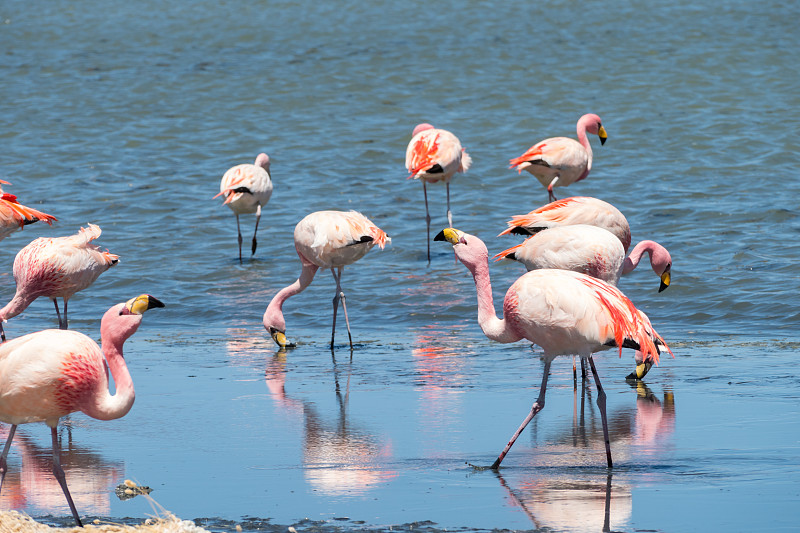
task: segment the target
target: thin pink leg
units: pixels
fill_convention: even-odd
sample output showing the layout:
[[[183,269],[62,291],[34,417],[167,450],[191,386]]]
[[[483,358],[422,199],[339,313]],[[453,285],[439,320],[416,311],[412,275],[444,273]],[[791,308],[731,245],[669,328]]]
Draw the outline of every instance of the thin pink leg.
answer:
[[[240,265],[242,262],[242,250],[241,252],[243,242],[243,238],[241,232],[238,214],[235,215],[237,224],[238,241],[239,255]]]
[[[83,527],[83,526],[72,498],[68,489],[64,472],[60,460],[60,445],[58,441],[57,429],[54,426],[51,430],[53,453],[53,474],[59,483],[61,487],[74,518],[79,527]]]
[[[603,389],[592,357],[590,355],[588,358],[590,366],[597,388],[597,398],[596,402],[600,410],[604,436],[608,467],[613,468],[610,446],[610,442],[606,410],[606,395]]]
[[[423,178],[423,180],[421,180],[423,185],[424,199],[426,211],[426,224],[427,230],[426,234],[427,244],[427,258],[429,264],[431,260],[430,249],[430,226],[431,218],[429,212],[428,204],[426,183]]]
[[[542,382],[539,395],[537,399],[532,406],[531,410],[527,417],[525,418],[504,449],[492,465],[490,469],[497,470],[502,461],[521,433],[527,425],[540,410],[544,409],[546,388],[550,369],[551,359],[545,359]]]

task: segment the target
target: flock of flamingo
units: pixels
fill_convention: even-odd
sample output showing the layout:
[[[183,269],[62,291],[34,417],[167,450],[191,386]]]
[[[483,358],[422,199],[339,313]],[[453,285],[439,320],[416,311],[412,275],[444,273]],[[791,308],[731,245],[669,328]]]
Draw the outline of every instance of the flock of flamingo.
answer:
[[[608,468],[612,465],[605,396],[593,359],[594,352],[614,347],[635,349],[636,370],[629,377],[642,378],[669,348],[648,319],[616,286],[621,276],[635,269],[644,255],[649,253],[651,267],[660,279],[659,292],[670,285],[671,257],[666,249],[654,241],[641,241],[626,257],[632,238],[626,217],[612,205],[592,197],[555,198],[553,189],[570,185],[587,177],[592,167],[592,150],[587,133],[605,142],[607,134],[598,115],[586,114],[577,121],[577,141],[563,136],[545,139],[510,161],[511,168],[531,172],[547,189],[550,203],[527,214],[513,217],[500,235],[522,234],[527,240],[493,256],[522,263],[528,271],[513,283],[503,298],[503,319],[496,315],[490,279],[488,250],[482,239],[453,228],[448,186],[455,173],[468,171],[472,161],[454,133],[422,123],[413,130],[405,161],[410,177],[422,181],[426,212],[427,256],[430,263],[430,219],[426,184],[443,181],[446,185],[448,226],[433,238],[452,244],[455,256],[472,274],[477,292],[479,324],[487,338],[506,344],[524,339],[543,348],[544,368],[540,392],[530,411],[490,468],[497,469],[525,426],[544,406],[550,364],[557,355],[570,355],[588,361],[597,389],[597,403],[601,414]],[[131,408],[135,398],[133,383],[122,354],[123,343],[138,329],[145,311],[165,305],[147,293],[110,308],[101,319],[101,347],[87,336],[67,329],[67,302],[73,294],[90,286],[100,275],[118,262],[118,257],[91,243],[101,235],[100,227],[90,224],[73,236],[36,239],[17,254],[13,267],[17,293],[0,311],[0,421],[12,425],[0,458],[0,491],[8,468],[7,457],[18,424],[44,422],[51,428],[54,471],[77,525],[83,525],[70,495],[61,463],[56,427],[61,418],[78,410],[103,421],[123,417]],[[306,289],[320,268],[330,269],[335,282],[331,344],[333,349],[338,308],[341,303],[351,350],[353,345],[341,278],[343,268],[365,256],[376,244],[382,249],[391,239],[365,216],[355,211],[317,211],[306,216],[294,228],[294,244],[302,266],[299,278],[273,296],[263,316],[263,326],[282,350],[295,345],[287,340],[283,306],[288,298]],[[256,254],[258,226],[262,209],[272,195],[269,155],[261,153],[253,163],[234,166],[222,176],[219,195],[236,216],[240,262],[243,239],[238,215],[256,214],[250,255]],[[1,323],[19,314],[40,295],[54,301],[60,329],[48,329],[6,341]],[[41,221],[52,224],[55,217],[21,205],[0,187],[0,239],[30,223]],[[109,369],[116,385],[116,394],[109,393]],[[63,318],[56,298],[63,298]]]

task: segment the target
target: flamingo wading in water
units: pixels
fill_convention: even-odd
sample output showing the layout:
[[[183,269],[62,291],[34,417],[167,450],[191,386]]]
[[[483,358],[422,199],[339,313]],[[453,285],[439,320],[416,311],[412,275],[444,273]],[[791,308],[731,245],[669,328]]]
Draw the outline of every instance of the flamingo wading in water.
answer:
[[[427,195],[427,183],[445,181],[447,198],[447,216],[449,228],[453,226],[450,200],[449,183],[455,173],[467,171],[471,164],[471,158],[462,147],[458,138],[449,131],[435,128],[431,124],[421,123],[414,128],[406,153],[406,167],[410,173],[409,178],[419,179],[423,185],[424,198],[426,211],[427,243],[427,258],[430,263],[430,218]]]
[[[45,422],[51,429],[53,460],[53,473],[61,487],[77,525],[83,526],[67,486],[65,475],[60,460],[60,446],[57,433],[59,419],[73,412],[80,411],[98,420],[112,420],[124,416],[131,409],[135,397],[133,383],[123,356],[123,343],[137,331],[146,310],[165,305],[152,296],[144,294],[125,302],[115,305],[104,314],[101,323],[101,337],[102,349],[89,337],[79,332],[50,329],[37,332],[13,339],[0,345],[0,421],[12,425],[0,458],[0,491],[8,468],[7,457],[17,426],[24,423]],[[113,377],[116,391],[112,396],[109,390],[108,369]]]
[[[587,137],[587,133],[598,135],[602,146],[608,137],[599,115],[589,113],[582,116],[577,123],[577,141],[567,137],[555,137],[546,139],[535,144],[519,157],[510,160],[510,168],[517,168],[518,172],[526,170],[532,174],[547,188],[550,201],[556,200],[553,190],[554,187],[568,186],[587,177],[591,169],[592,163],[592,149]]]
[[[227,205],[234,212],[237,223],[239,258],[242,262],[242,245],[243,241],[239,221],[239,214],[256,214],[256,222],[252,242],[251,255],[255,254],[257,246],[256,236],[263,206],[267,204],[271,196],[273,188],[269,172],[270,162],[269,156],[261,152],[257,157],[254,164],[242,164],[234,166],[224,173],[220,183],[220,191],[214,198],[224,195],[225,199],[222,205]]]
[[[76,293],[88,287],[104,272],[119,262],[118,256],[102,250],[90,242],[101,236],[101,229],[96,225],[90,224],[85,228],[81,228],[77,234],[59,238],[38,238],[23,248],[16,256],[13,266],[13,274],[16,284],[16,293],[12,300],[0,310],[0,320],[5,321],[21,313],[38,297],[43,296],[50,298],[54,302],[59,322],[60,329],[68,329],[67,300]],[[64,299],[64,314],[62,320],[57,301],[58,296]],[[0,331],[3,341],[5,337],[0,322]]]
[[[382,249],[392,240],[379,228],[361,213],[354,211],[345,212],[337,211],[318,211],[308,215],[297,224],[294,231],[295,248],[302,264],[301,276],[292,284],[279,291],[270,302],[263,316],[263,325],[281,348],[294,346],[286,340],[286,326],[282,308],[283,303],[290,297],[301,292],[311,283],[318,268],[329,268],[336,283],[336,293],[333,299],[333,321],[331,339],[331,349],[334,345],[335,331],[338,305],[341,300],[347,326],[349,341],[352,350],[353,342],[345,302],[345,297],[341,285],[341,277],[344,266],[351,264],[360,259],[376,244]]]
[[[51,226],[53,221],[58,221],[55,217],[32,208],[19,204],[15,195],[4,192],[0,185],[0,240],[4,239],[12,233],[21,229],[25,226],[41,220]],[[0,179],[0,184],[9,184],[9,182]]]
[[[547,381],[552,360],[558,355],[577,355],[588,360],[597,388],[597,403],[601,414],[608,467],[613,466],[610,448],[606,410],[606,397],[593,361],[592,353],[612,347],[629,347],[642,351],[646,359],[657,361],[662,350],[669,350],[664,341],[652,327],[648,318],[640,311],[615,287],[595,278],[576,272],[554,269],[535,270],[524,274],[508,289],[503,302],[503,320],[497,317],[493,302],[488,263],[488,251],[484,243],[476,237],[449,227],[438,234],[434,240],[451,242],[456,256],[473,275],[478,297],[478,321],[485,335],[490,339],[503,343],[515,342],[525,338],[543,349],[544,368],[540,392],[529,413],[491,467],[496,470],[518,437],[530,421],[544,406]]]

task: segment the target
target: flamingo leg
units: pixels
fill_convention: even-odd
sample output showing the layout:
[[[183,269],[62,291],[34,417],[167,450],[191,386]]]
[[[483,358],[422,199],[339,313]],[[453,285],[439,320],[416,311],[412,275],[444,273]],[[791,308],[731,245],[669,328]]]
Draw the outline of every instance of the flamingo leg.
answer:
[[[239,255],[240,265],[242,262],[242,252],[241,252],[243,240],[240,227],[239,218],[238,213],[234,216],[236,217],[237,227],[238,239]]]
[[[258,227],[261,216],[261,205],[257,205],[256,220],[255,228],[252,241],[252,251],[251,255],[255,254],[257,246],[257,242],[256,237]]]
[[[533,404],[530,412],[516,431],[504,449],[490,468],[496,471],[500,464],[514,443],[527,425],[539,411],[543,409],[545,402],[545,397],[546,389],[551,363],[551,359],[545,359],[542,381],[538,398]]]
[[[6,459],[17,427],[16,423],[10,428],[8,437],[2,452],[0,455],[0,492],[2,489],[3,482],[7,471],[7,461]]]
[[[54,304],[56,311],[59,324],[59,329],[67,329],[63,327],[62,318],[60,312],[59,307],[57,303],[57,299],[53,298],[52,300]]]
[[[333,300],[333,305],[334,309],[333,313],[334,317],[333,324],[331,342],[331,349],[333,348],[335,331],[336,319],[339,301],[341,300],[347,328],[350,347],[352,350],[352,339],[348,315],[346,309],[345,296],[341,287],[341,283],[340,283],[342,272],[342,268],[338,267],[338,272],[331,266],[331,271],[335,280],[337,285],[336,290],[336,294]]]
[[[60,460],[60,445],[58,439],[57,431],[56,427],[51,427],[53,455],[53,474],[59,483],[65,496],[73,516],[78,526],[83,528],[83,526],[72,498],[68,489],[64,472]]]
[[[608,467],[612,469],[613,465],[610,448],[610,443],[606,410],[606,395],[603,389],[592,357],[590,355],[588,358],[590,366],[595,382],[597,389],[597,404],[600,410],[604,436]]]
[[[559,178],[559,176],[555,176],[548,186],[547,188],[549,195],[549,201],[552,202],[557,200],[553,192],[553,188]]]
[[[2,325],[2,320],[0,320],[0,340],[1,342],[5,342],[6,341],[6,337],[3,326]]]
[[[427,231],[426,235],[427,241],[427,258],[429,264],[431,260],[430,249],[430,226],[431,218],[429,212],[426,183],[424,179],[420,181],[422,181],[423,186],[424,198],[426,213],[426,223]]]
[[[68,302],[67,298],[64,298],[64,320],[63,327],[60,329],[68,329],[67,307]]]
[[[447,217],[449,226],[447,226],[451,228],[453,227],[452,216],[450,205],[450,200],[449,181],[447,181],[446,184],[447,209]]]

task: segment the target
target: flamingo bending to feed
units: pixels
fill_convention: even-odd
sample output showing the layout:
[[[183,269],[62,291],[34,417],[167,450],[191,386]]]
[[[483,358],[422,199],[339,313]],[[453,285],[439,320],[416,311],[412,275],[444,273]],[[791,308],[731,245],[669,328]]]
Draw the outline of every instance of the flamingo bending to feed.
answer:
[[[524,215],[515,215],[507,223],[508,227],[497,236],[510,234],[531,235],[548,228],[567,225],[584,224],[600,227],[616,235],[622,244],[626,253],[631,243],[631,233],[629,224],[625,216],[615,207],[611,204],[593,197],[570,197],[555,201],[538,208]]]
[[[584,273],[616,286],[621,276],[629,273],[635,269],[645,253],[649,254],[651,267],[660,279],[659,293],[670,285],[671,256],[662,245],[650,240],[642,241],[636,245],[629,256],[625,257],[624,247],[617,237],[605,229],[589,225],[572,225],[555,227],[536,233],[520,244],[494,255],[495,260],[508,259],[515,260],[523,264],[528,271],[549,268],[568,270]]]
[[[58,221],[55,217],[32,208],[19,204],[15,195],[3,192],[1,185],[0,188],[0,240],[4,239],[12,233],[21,229],[26,225],[41,221],[45,222],[52,227],[52,221]],[[9,182],[0,179],[0,184],[9,184]]]
[[[596,134],[600,138],[601,146],[607,139],[607,134],[598,115],[589,113],[582,116],[577,123],[577,140],[565,137],[559,137],[549,138],[539,142],[527,150],[523,155],[510,160],[510,168],[516,168],[520,173],[523,169],[530,172],[547,188],[550,201],[556,200],[553,190],[554,187],[568,186],[587,177],[591,169],[592,163],[592,149],[587,137],[587,133]]]
[[[669,350],[664,341],[652,327],[648,318],[640,311],[614,286],[586,275],[566,270],[548,269],[532,271],[523,275],[508,289],[503,302],[503,319],[498,318],[494,308],[488,262],[488,252],[484,243],[476,237],[449,227],[438,234],[434,240],[445,240],[453,244],[456,256],[473,275],[478,297],[478,321],[485,335],[490,339],[504,343],[516,342],[524,338],[544,349],[544,367],[540,392],[529,413],[491,467],[497,469],[505,456],[528,423],[544,406],[546,388],[551,362],[557,355],[576,355],[588,360],[597,388],[597,403],[601,414],[608,467],[612,465],[606,410],[606,397],[593,361],[592,353],[611,347],[628,347],[640,350],[646,359],[657,362],[662,350]]]
[[[37,332],[14,339],[0,345],[0,421],[12,425],[0,458],[0,491],[7,469],[7,456],[18,424],[44,422],[51,428],[53,456],[53,473],[60,485],[78,526],[82,524],[66,483],[65,475],[60,463],[60,445],[58,441],[57,428],[59,419],[73,412],[80,411],[98,420],[110,420],[122,417],[132,408],[135,396],[133,383],[123,356],[123,343],[138,330],[144,311],[157,307],[164,307],[163,303],[151,296],[145,294],[111,307],[104,315],[101,322],[101,337],[102,349],[89,337],[79,332],[50,329]],[[110,395],[108,375],[109,368],[114,381],[116,394]]]
[[[343,307],[351,350],[353,345],[345,301],[345,296],[341,287],[341,278],[343,267],[353,263],[361,258],[376,244],[382,249],[392,240],[379,228],[361,213],[354,211],[345,212],[337,211],[318,211],[308,215],[297,224],[294,231],[295,248],[302,264],[302,270],[299,278],[292,284],[279,291],[272,299],[263,316],[263,325],[281,348],[294,346],[286,340],[286,326],[282,308],[283,303],[290,297],[301,292],[311,283],[318,268],[329,268],[336,283],[336,293],[333,299],[333,322],[331,338],[331,349],[334,345],[336,321],[339,300]]]
[[[271,196],[273,188],[269,172],[270,162],[269,156],[261,152],[257,157],[254,164],[242,164],[234,166],[224,173],[220,183],[220,192],[212,198],[224,195],[225,199],[222,205],[227,205],[235,213],[237,224],[239,255],[239,260],[242,261],[242,246],[243,240],[239,223],[239,215],[256,213],[256,221],[251,250],[251,255],[255,254],[257,246],[256,236],[262,210],[262,206],[267,204]]]
[[[5,321],[21,313],[38,297],[45,296],[53,300],[56,309],[60,329],[68,329],[67,300],[76,293],[88,287],[104,272],[119,262],[118,256],[102,250],[90,242],[101,236],[101,229],[96,225],[90,224],[85,228],[81,228],[77,234],[59,238],[38,238],[23,248],[16,256],[13,266],[13,274],[16,284],[16,293],[12,300],[0,310],[0,320]],[[64,314],[62,319],[56,298],[62,297],[64,302]],[[0,331],[3,341],[5,337],[0,321]]]
[[[427,195],[427,183],[445,181],[447,197],[447,212],[448,226],[452,227],[452,216],[450,206],[449,184],[455,172],[465,172],[471,166],[471,158],[462,147],[458,138],[449,131],[435,128],[430,124],[422,123],[414,128],[406,153],[406,167],[411,174],[407,177],[422,180],[426,212],[427,238],[427,258],[430,263],[430,224],[431,218],[429,213]]]

